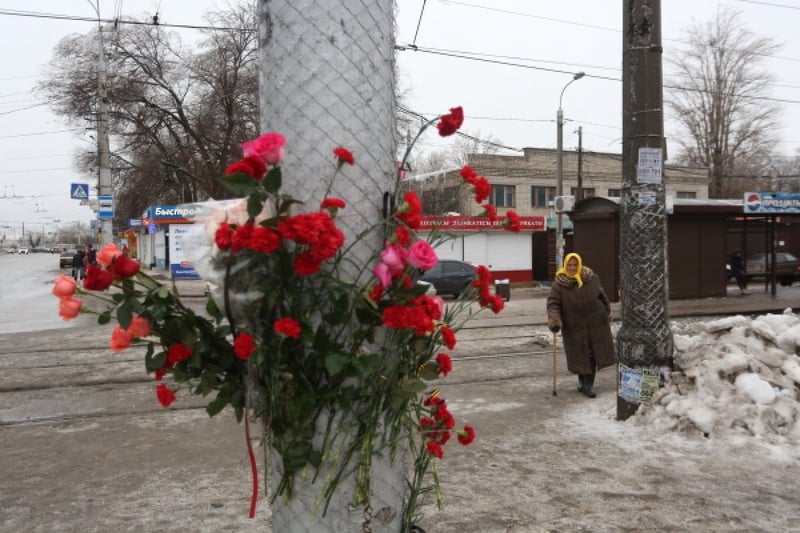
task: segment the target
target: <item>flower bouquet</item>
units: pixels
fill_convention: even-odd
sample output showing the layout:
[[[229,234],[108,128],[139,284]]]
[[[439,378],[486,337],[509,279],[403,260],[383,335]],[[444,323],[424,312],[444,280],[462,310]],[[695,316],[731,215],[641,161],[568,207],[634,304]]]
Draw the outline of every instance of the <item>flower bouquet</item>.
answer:
[[[212,417],[229,406],[249,436],[249,425],[254,419],[266,427],[265,440],[279,463],[271,497],[292,500],[298,476],[309,476],[319,484],[318,508],[323,514],[342,479],[351,475],[357,480],[352,505],[369,505],[371,460],[378,455],[391,458],[400,447],[407,452],[410,461],[402,523],[406,532],[417,518],[421,495],[433,490],[440,505],[435,467],[452,435],[464,446],[476,439],[472,426],[458,427],[443,396],[429,383],[448,375],[454,369],[448,352],[455,348],[460,327],[483,306],[499,313],[504,301],[490,292],[491,273],[479,265],[472,287],[447,307],[440,297],[427,296],[417,277],[437,263],[435,246],[448,237],[433,231],[427,241],[417,237],[422,209],[418,196],[410,191],[369,230],[383,234],[385,246],[365,263],[352,256],[352,246],[337,226],[337,219],[348,208],[344,199],[327,196],[316,209],[295,213],[302,202],[281,192],[285,140],[281,134],[269,133],[242,145],[245,157],[229,166],[221,180],[240,200],[216,205],[198,225],[197,268],[212,285],[203,314],[190,310],[177,293],[142,271],[139,264],[110,243],[97,253],[98,265],[89,267],[82,287],[66,275],[57,278],[52,292],[60,299],[59,312],[66,321],[81,312],[97,314],[100,324],[116,322],[109,345],[116,352],[138,342],[146,346],[144,365],[158,383],[155,390],[159,403],[168,408],[181,390],[210,398],[205,410]],[[489,198],[489,183],[467,166],[460,172],[479,204]],[[440,135],[454,134],[464,118],[460,107],[437,119]],[[356,164],[352,152],[339,146],[331,152],[334,179],[344,165]],[[255,461],[250,448],[254,492],[249,515],[254,514],[257,489]],[[102,304],[96,309],[86,305],[78,296],[92,294]],[[513,211],[504,222],[508,230],[519,231]],[[486,216],[496,217],[493,206],[485,204]]]

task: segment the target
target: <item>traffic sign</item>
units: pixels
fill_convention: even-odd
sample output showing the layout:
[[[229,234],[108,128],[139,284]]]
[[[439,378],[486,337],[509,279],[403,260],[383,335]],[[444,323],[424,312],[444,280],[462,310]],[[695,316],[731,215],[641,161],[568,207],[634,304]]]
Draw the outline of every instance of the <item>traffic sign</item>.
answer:
[[[85,200],[89,200],[89,188],[88,184],[84,183],[72,183],[70,187],[70,195],[71,199]]]
[[[113,196],[98,196],[98,218],[105,219],[110,219],[114,217],[114,213]]]

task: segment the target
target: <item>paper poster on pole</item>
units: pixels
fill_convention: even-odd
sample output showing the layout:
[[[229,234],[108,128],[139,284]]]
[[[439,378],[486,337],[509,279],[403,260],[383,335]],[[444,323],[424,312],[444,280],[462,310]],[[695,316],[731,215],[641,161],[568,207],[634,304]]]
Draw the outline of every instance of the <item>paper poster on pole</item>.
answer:
[[[658,184],[662,183],[663,152],[661,148],[639,148],[637,167],[637,183]]]
[[[618,395],[630,404],[650,404],[653,394],[658,390],[661,370],[658,368],[633,368],[620,363],[619,366],[619,382]]]

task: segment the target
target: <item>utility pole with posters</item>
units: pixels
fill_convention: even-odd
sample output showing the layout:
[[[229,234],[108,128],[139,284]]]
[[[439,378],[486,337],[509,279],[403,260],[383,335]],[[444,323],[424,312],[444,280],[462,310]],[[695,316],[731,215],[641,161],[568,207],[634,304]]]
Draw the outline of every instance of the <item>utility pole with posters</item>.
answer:
[[[624,0],[623,5],[623,179],[620,209],[621,223],[621,244],[622,324],[617,336],[617,351],[619,358],[619,374],[617,404],[617,418],[623,421],[635,413],[641,403],[646,403],[659,384],[659,376],[664,367],[672,367],[673,339],[669,323],[667,259],[667,219],[663,170],[665,151],[663,120],[661,23],[661,0]]]

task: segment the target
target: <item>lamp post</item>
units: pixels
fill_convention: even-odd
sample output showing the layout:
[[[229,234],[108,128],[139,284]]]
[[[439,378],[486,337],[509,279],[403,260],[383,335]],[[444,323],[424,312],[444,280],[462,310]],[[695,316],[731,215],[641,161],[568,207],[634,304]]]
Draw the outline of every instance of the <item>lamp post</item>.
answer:
[[[562,99],[565,91],[569,85],[585,76],[584,72],[581,71],[574,74],[573,78],[563,87],[559,99],[559,104],[557,112],[557,187],[556,196],[563,196],[563,120]],[[557,216],[556,239],[556,271],[562,266],[564,253],[563,224],[563,214],[558,211]]]

